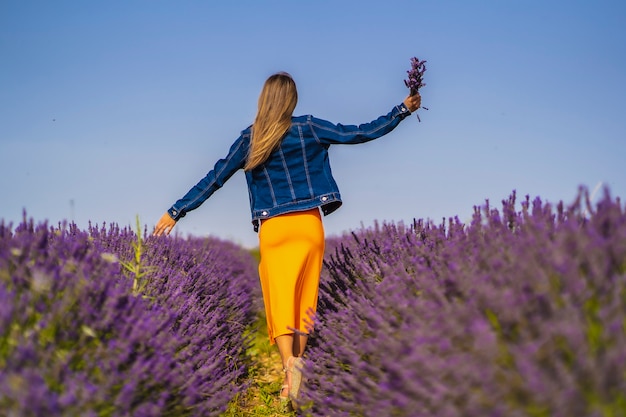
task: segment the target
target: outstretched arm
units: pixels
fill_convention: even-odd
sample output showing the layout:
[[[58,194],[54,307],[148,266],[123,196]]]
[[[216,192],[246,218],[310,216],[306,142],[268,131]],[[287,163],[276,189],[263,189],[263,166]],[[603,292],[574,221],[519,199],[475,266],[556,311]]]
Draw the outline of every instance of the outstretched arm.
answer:
[[[193,187],[166,212],[161,218],[155,227],[154,235],[169,234],[178,220],[186,215],[186,213],[197,208],[213,194],[217,189],[221,188],[224,184],[235,172],[243,167],[247,153],[247,149],[243,140],[243,136],[240,136],[232,145],[227,157],[219,160],[211,171]]]
[[[381,137],[392,131],[400,122],[414,111],[420,108],[421,104],[421,97],[418,93],[405,98],[403,102],[396,106],[387,114],[378,118],[372,122],[355,125],[334,124],[325,120],[319,119],[312,117],[310,120],[313,133],[320,143],[329,144],[355,144],[367,142]]]

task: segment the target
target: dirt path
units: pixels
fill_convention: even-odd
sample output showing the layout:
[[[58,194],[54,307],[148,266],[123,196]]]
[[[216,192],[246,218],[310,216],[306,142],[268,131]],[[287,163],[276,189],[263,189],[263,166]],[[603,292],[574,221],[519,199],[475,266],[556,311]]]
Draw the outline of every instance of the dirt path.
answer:
[[[298,415],[289,406],[281,402],[278,397],[283,380],[283,373],[279,354],[277,348],[269,344],[264,317],[260,317],[251,330],[253,334],[253,344],[248,353],[253,362],[250,368],[250,377],[253,382],[247,392],[234,399],[224,417],[243,417],[264,416],[268,417],[281,416],[287,416],[294,417]]]

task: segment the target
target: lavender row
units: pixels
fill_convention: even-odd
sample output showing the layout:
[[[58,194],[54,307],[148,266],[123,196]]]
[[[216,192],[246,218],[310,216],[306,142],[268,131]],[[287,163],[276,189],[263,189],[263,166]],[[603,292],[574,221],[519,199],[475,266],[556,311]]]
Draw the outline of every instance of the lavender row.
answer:
[[[121,229],[115,225],[81,231],[74,226],[54,228],[29,220],[14,228],[0,221],[0,409],[4,415],[37,416],[79,415],[84,416],[201,416],[219,415],[234,395],[246,388],[245,329],[257,311],[257,286],[254,262],[251,256],[235,245],[217,240],[178,237],[141,239],[129,228]],[[140,275],[141,292],[132,286]]]
[[[577,201],[568,208],[525,199],[517,212],[514,194],[497,210],[487,205],[475,209],[473,220],[467,225],[454,218],[439,225],[417,220],[413,225],[385,224],[360,230],[328,243],[315,338],[308,355],[303,402],[311,402],[309,413],[313,416],[618,416],[626,416],[626,213],[619,200],[610,198],[609,193],[592,210],[582,190]]]

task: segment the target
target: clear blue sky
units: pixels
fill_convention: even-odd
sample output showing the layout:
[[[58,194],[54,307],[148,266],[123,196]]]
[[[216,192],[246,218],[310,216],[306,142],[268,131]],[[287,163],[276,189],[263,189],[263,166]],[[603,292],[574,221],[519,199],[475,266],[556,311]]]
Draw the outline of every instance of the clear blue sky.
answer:
[[[295,114],[311,114],[335,122],[359,124],[384,114],[408,94],[403,82],[413,56],[427,60],[423,98],[422,123],[411,117],[385,138],[363,145],[331,148],[331,162],[344,199],[344,207],[324,220],[329,236],[378,221],[411,222],[414,217],[439,221],[453,215],[468,220],[474,208],[488,199],[496,206],[513,191],[552,202],[572,202],[580,184],[592,189],[601,182],[615,196],[626,198],[626,1],[552,1],[548,0],[310,1],[0,1],[0,219],[16,224],[25,208],[29,217],[54,223],[67,218],[84,228],[88,222],[134,225],[136,216],[151,228],[165,210],[210,170],[254,117],[258,95],[267,76],[281,70],[291,72],[298,86],[300,99]],[[213,235],[252,247],[258,242],[251,227],[245,179],[241,171],[206,203],[178,223],[179,234]]]

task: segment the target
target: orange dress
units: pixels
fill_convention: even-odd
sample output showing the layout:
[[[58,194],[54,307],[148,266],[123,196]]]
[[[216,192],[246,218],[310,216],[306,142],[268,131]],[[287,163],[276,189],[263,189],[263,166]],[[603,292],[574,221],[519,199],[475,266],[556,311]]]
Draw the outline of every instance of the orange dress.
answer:
[[[261,260],[259,266],[259,272],[265,308],[270,343],[274,345],[276,337],[297,332],[309,333],[312,329],[311,313],[315,312],[317,307],[319,283],[324,251],[324,231],[319,208],[309,210],[283,214],[262,221],[259,236]]]

